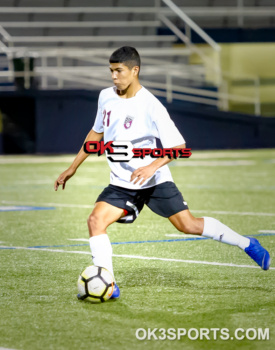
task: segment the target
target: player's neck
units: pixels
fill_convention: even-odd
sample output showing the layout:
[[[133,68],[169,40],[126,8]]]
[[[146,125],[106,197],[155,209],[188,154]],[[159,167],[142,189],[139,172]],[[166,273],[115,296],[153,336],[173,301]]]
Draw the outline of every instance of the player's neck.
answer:
[[[134,82],[128,86],[128,88],[124,90],[117,90],[116,92],[119,97],[127,99],[130,98],[134,97],[137,93],[142,87],[138,80],[137,82]]]

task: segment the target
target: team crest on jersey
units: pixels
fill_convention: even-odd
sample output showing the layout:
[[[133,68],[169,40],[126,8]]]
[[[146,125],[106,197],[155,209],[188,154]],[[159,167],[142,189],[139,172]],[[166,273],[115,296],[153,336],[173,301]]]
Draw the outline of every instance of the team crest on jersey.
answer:
[[[124,126],[127,130],[128,129],[131,127],[134,117],[128,116],[127,116],[124,122]]]

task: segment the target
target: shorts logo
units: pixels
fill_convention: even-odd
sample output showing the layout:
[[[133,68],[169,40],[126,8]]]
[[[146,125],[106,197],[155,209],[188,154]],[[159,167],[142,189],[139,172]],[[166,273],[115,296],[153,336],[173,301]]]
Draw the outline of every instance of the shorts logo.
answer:
[[[125,129],[129,129],[131,127],[134,117],[128,116],[127,116],[124,122],[124,125]]]

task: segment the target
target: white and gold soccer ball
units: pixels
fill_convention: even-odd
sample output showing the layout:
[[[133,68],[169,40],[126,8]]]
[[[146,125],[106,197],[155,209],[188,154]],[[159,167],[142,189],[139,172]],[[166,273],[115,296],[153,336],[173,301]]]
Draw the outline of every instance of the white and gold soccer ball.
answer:
[[[103,302],[108,300],[112,296],[114,288],[114,283],[115,285],[114,279],[111,273],[106,269],[102,267],[94,266],[88,266],[80,275],[77,283],[78,289],[78,293],[77,297],[81,300],[86,300],[95,303]]]

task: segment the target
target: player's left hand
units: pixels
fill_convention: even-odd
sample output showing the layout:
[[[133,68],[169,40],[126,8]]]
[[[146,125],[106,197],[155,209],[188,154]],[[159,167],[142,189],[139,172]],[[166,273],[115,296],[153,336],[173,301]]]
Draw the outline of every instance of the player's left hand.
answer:
[[[132,173],[130,181],[134,181],[133,184],[137,184],[139,181],[139,185],[141,185],[149,178],[154,175],[154,174],[156,170],[151,164],[144,167],[141,167],[137,169]]]

